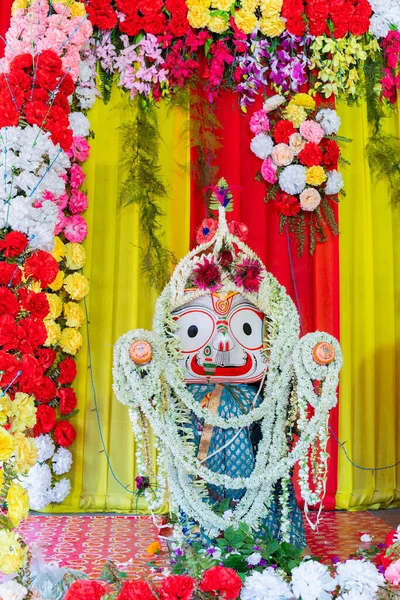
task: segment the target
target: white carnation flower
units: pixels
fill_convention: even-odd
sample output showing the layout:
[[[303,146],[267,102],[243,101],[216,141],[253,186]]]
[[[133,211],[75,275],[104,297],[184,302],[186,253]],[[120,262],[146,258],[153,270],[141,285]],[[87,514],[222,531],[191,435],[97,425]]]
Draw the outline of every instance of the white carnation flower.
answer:
[[[257,135],[253,138],[251,142],[250,147],[253,153],[259,158],[264,160],[270,155],[273,149],[274,145],[273,141],[270,136],[262,133]]]
[[[378,590],[379,586],[383,585],[385,581],[383,576],[373,564],[364,560],[349,560],[337,566],[337,573],[336,582],[341,588],[343,592],[357,592],[366,596],[375,594]]]
[[[335,589],[337,584],[330,574],[327,566],[313,560],[307,560],[302,562],[299,566],[294,568],[292,572],[292,588],[294,596],[303,600],[331,600],[331,592]]]
[[[40,464],[38,463],[29,470],[27,477],[24,477],[21,482],[21,485],[29,491],[34,489],[41,490],[46,490],[50,487],[52,478],[50,467],[46,464]]]
[[[76,95],[79,101],[80,107],[83,109],[89,109],[94,105],[97,95],[96,89],[92,88],[82,88],[76,88]]]
[[[333,195],[338,194],[343,187],[344,187],[344,183],[343,178],[341,173],[336,170],[331,171],[327,172],[327,181],[325,191],[326,195]]]
[[[289,165],[283,169],[279,176],[279,184],[282,190],[289,194],[294,195],[299,194],[305,189],[306,183],[306,172],[305,168],[301,165]]]
[[[55,451],[55,446],[53,441],[50,435],[46,434],[47,435],[41,435],[35,438],[34,437],[35,443],[38,449],[38,462],[43,462],[51,458]]]
[[[240,600],[288,600],[293,597],[289,585],[270,567],[261,573],[255,572],[247,578],[241,592]]]
[[[73,137],[86,137],[89,135],[90,127],[90,122],[88,118],[84,114],[80,112],[72,112],[69,116],[70,126],[73,132]]]
[[[72,465],[73,460],[72,454],[68,449],[63,447],[59,447],[55,453],[52,459],[53,465],[53,470],[56,475],[61,475],[69,471]]]
[[[46,508],[49,504],[51,500],[50,497],[50,493],[48,489],[44,490],[36,489],[38,488],[28,489],[29,504],[30,508],[35,511],[40,511]]]
[[[341,119],[335,110],[331,109],[322,109],[317,113],[316,119],[321,125],[326,135],[336,134],[339,130],[341,123]]]
[[[266,99],[263,105],[263,107],[264,111],[268,113],[274,110],[280,106],[284,103],[285,103],[285,98],[282,96],[277,94],[267,99]]]
[[[247,557],[246,561],[248,565],[255,566],[257,566],[260,562],[262,560],[262,556],[259,552],[255,552],[253,553]]]
[[[0,584],[0,596],[1,600],[24,600],[28,592],[27,588],[17,582],[13,579]]]
[[[364,593],[360,594],[359,592],[353,590],[353,591],[346,592],[338,597],[338,600],[376,600],[376,594],[369,595]]]
[[[58,482],[51,488],[50,493],[51,502],[60,503],[64,501],[69,494],[71,490],[71,485],[70,480],[66,478],[63,478]]]
[[[88,61],[81,61],[79,67],[80,67],[79,78],[78,76],[79,81],[83,83],[89,83],[92,77],[93,76],[91,67]]]
[[[370,21],[370,25],[369,32],[374,36],[378,38],[385,38],[389,32],[390,28],[390,24],[384,15],[376,14],[372,14]]]
[[[373,537],[366,533],[365,533],[360,536],[360,541],[364,543],[368,543],[372,542],[373,538]]]

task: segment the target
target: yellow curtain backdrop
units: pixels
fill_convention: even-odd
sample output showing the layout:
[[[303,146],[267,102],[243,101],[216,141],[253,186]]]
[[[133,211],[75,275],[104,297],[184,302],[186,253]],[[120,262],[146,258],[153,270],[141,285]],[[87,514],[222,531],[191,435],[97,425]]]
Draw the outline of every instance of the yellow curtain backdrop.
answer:
[[[342,121],[341,134],[354,140],[345,148],[345,155],[352,165],[342,170],[345,181],[346,198],[342,199],[339,210],[340,238],[340,296],[341,344],[345,361],[340,384],[339,436],[352,460],[358,465],[376,468],[396,463],[400,458],[400,354],[400,208],[391,206],[385,182],[377,183],[372,179],[366,158],[365,149],[369,133],[365,106],[359,107],[338,106]],[[339,462],[337,508],[356,510],[400,505],[400,467],[372,473],[354,468],[339,449]],[[399,134],[399,118],[394,113],[386,122],[387,131]]]
[[[151,328],[154,306],[157,294],[146,286],[140,267],[141,245],[137,206],[119,208],[119,193],[122,175],[118,166],[123,150],[118,129],[123,121],[134,115],[134,109],[121,109],[122,95],[114,88],[111,102],[106,106],[99,100],[88,114],[95,137],[91,142],[91,156],[85,167],[87,178],[85,183],[90,203],[87,215],[89,234],[85,244],[87,255],[85,274],[90,280],[91,291],[87,299],[92,366],[102,432],[113,470],[120,481],[131,490],[135,490],[135,446],[127,408],[117,401],[112,391],[112,363],[113,347],[119,336],[134,328]],[[77,429],[77,438],[72,448],[74,463],[71,473],[72,492],[63,505],[50,507],[53,512],[74,511],[136,510],[136,500],[115,481],[108,467],[102,447],[94,404],[94,397],[89,368],[87,338],[85,334],[85,343],[78,357],[78,375],[75,387],[79,401],[79,413],[73,422]],[[169,111],[165,108],[160,109],[159,120],[161,137],[160,158],[163,177],[168,189],[169,198],[162,207],[165,213],[162,223],[166,244],[180,258],[189,250],[189,227],[190,189],[188,176],[180,166],[188,161],[188,145],[182,139],[187,114],[176,109]]]

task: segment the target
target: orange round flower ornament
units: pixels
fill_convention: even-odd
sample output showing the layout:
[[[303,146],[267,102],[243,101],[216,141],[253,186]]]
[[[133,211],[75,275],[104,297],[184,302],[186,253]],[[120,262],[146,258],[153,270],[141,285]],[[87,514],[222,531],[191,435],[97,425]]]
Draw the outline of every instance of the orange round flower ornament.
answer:
[[[332,344],[325,342],[320,342],[314,347],[313,352],[313,356],[314,360],[317,364],[324,365],[329,364],[334,361],[335,357],[335,350]]]
[[[140,366],[146,365],[151,361],[153,354],[152,346],[149,342],[142,340],[135,340],[130,345],[129,353],[130,357],[134,363]]]

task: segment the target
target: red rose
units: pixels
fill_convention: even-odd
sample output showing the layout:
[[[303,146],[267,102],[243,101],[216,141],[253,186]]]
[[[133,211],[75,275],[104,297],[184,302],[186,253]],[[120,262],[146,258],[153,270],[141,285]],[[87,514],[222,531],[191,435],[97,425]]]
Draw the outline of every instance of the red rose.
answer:
[[[41,380],[35,387],[34,394],[37,401],[41,403],[47,403],[54,399],[57,393],[57,389],[56,385],[52,379],[47,376],[43,376]]]
[[[300,212],[301,209],[299,201],[296,197],[283,192],[280,194],[280,199],[277,203],[277,207],[280,214],[287,216],[293,216]]]
[[[232,220],[228,225],[229,230],[231,234],[236,236],[239,240],[243,242],[247,239],[249,230],[246,224]]]
[[[56,278],[58,273],[58,265],[56,260],[48,253],[39,249],[31,255],[25,262],[24,269],[26,278],[31,277],[36,280],[40,281],[42,287],[45,288],[49,286]]]
[[[56,351],[51,348],[38,348],[35,352],[35,357],[42,368],[44,372],[53,364],[56,359],[57,355]]]
[[[37,407],[36,418],[36,423],[34,427],[34,436],[36,437],[42,434],[48,433],[52,431],[55,425],[56,421],[56,414],[55,409],[45,404],[42,404]]]
[[[18,373],[21,369],[21,364],[16,357],[4,351],[0,351],[0,384],[3,389],[11,384],[12,381],[14,380],[19,383],[20,378],[15,379]]]
[[[21,282],[22,276],[21,271],[17,264],[8,263],[1,260],[0,265],[0,284],[9,287],[14,286],[18,286]]]
[[[233,600],[238,598],[242,587],[242,581],[237,573],[233,569],[219,566],[215,566],[205,571],[200,584],[200,589],[205,592],[212,592],[217,593],[222,597],[226,599],[231,599]]]
[[[31,313],[32,316],[41,319],[45,319],[50,312],[50,308],[48,300],[45,293],[43,292],[36,293],[32,291],[25,288],[19,289],[19,296],[22,307],[27,311]]]
[[[27,318],[20,319],[18,323],[18,333],[20,340],[20,351],[24,353],[32,353],[39,346],[43,345],[47,338],[47,333],[46,328],[42,320],[39,320],[32,317],[25,317]]]
[[[275,126],[273,135],[276,143],[280,143],[289,144],[289,139],[291,135],[297,132],[293,125],[290,121],[286,120],[279,120]]]
[[[0,250],[4,251],[4,256],[8,258],[9,257],[20,256],[28,246],[28,241],[26,235],[17,231],[12,231],[7,234],[3,240],[0,240]]]
[[[135,581],[129,581],[125,582],[119,595],[116,600],[156,600],[156,596],[151,592],[149,585],[146,581],[137,580]]]
[[[100,29],[113,29],[117,25],[118,21],[117,15],[111,6],[111,0],[90,0],[90,4],[85,6],[88,13],[89,18],[92,24]]]
[[[340,150],[338,145],[335,141],[327,139],[322,139],[320,146],[322,147],[323,151],[322,159],[321,164],[328,167],[332,167],[332,168],[337,166],[340,155]]]
[[[60,404],[59,406],[61,415],[67,415],[74,411],[77,405],[77,398],[75,392],[72,388],[62,388],[58,390],[57,395],[60,400]]]
[[[20,342],[18,332],[18,326],[14,318],[11,315],[7,314],[0,317],[0,345],[3,350],[18,350]]]
[[[72,383],[75,378],[77,373],[77,369],[75,361],[69,357],[64,360],[65,361],[60,362],[59,367],[59,375],[57,381],[59,384],[63,385],[67,384]]]
[[[218,263],[224,268],[228,267],[232,264],[233,260],[233,256],[231,251],[227,249],[225,249],[220,252],[218,259]]]
[[[74,428],[70,422],[65,420],[60,420],[56,425],[54,432],[54,438],[57,444],[61,446],[66,447],[70,446],[74,441],[76,437],[76,432]]]
[[[78,580],[73,583],[69,589],[64,597],[64,600],[100,600],[106,592],[106,590],[103,585],[96,581],[84,580]]]
[[[0,316],[3,315],[8,314],[14,317],[18,316],[19,310],[19,304],[17,299],[13,292],[5,286],[0,286]]]
[[[160,600],[190,600],[192,597],[194,588],[196,581],[188,575],[178,575],[174,576],[169,576],[162,580],[159,595]]]
[[[300,162],[304,165],[308,167],[321,165],[322,155],[322,151],[320,147],[316,144],[312,142],[308,142],[298,155]]]

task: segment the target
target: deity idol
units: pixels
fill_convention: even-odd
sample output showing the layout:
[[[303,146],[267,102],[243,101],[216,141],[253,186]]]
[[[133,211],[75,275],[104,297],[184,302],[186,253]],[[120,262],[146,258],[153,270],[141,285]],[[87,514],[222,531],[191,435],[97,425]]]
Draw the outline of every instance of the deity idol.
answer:
[[[340,347],[331,335],[319,332],[299,338],[299,321],[296,309],[283,287],[268,273],[257,256],[228,227],[226,213],[231,209],[232,197],[225,181],[221,179],[213,194],[211,207],[219,209],[219,221],[203,242],[181,261],[157,302],[153,331],[136,330],[121,337],[115,348],[114,367],[114,390],[119,400],[128,406],[136,441],[138,470],[152,483],[146,496],[152,511],[160,508],[168,490],[170,503],[179,515],[184,535],[212,540],[229,526],[237,527],[242,521],[253,529],[268,528],[271,536],[305,547],[303,524],[291,481],[294,464],[300,462],[299,488],[306,507],[322,502],[327,463],[327,422],[329,411],[336,403],[336,390],[342,361]],[[149,436],[150,427],[155,434],[158,453],[156,474],[152,463]]]

